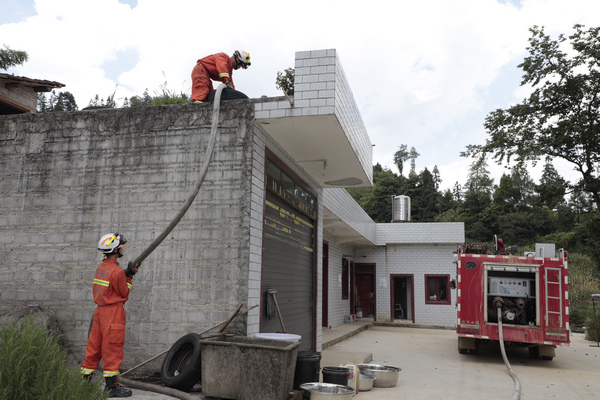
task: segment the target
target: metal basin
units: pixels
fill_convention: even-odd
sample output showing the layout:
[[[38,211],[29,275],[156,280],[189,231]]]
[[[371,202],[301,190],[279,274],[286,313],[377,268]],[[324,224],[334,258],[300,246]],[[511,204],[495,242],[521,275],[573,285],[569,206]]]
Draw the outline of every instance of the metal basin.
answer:
[[[300,388],[310,393],[310,400],[351,400],[355,393],[354,389],[348,386],[326,383],[320,383],[317,382],[313,383],[305,383],[300,385]]]
[[[361,373],[359,376],[359,391],[368,391],[372,389],[374,382],[376,379],[375,377],[370,375],[366,375]]]
[[[392,366],[372,364],[358,364],[361,374],[370,375],[375,377],[375,380],[373,384],[374,387],[384,387],[382,388],[394,387],[396,386],[401,368],[396,367]]]

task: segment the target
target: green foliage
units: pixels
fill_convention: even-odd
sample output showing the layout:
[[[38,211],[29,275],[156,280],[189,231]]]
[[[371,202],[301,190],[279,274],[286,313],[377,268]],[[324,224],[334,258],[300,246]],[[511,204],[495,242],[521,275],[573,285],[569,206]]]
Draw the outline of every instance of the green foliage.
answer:
[[[189,96],[183,92],[177,93],[174,89],[169,89],[166,79],[163,84],[159,86],[159,90],[154,90],[154,96],[150,96],[147,88],[144,92],[142,96],[132,96],[129,100],[125,99],[124,107],[154,106],[181,104],[186,104],[190,102]]]
[[[28,56],[27,52],[23,51],[13,50],[9,48],[6,44],[4,49],[0,49],[0,69],[6,70],[7,69],[16,66],[21,65],[28,61]]]
[[[568,274],[569,284],[569,293],[570,323],[574,329],[579,329],[585,326],[590,327],[591,319],[593,315],[592,305],[586,301],[591,300],[592,294],[600,294],[600,274],[597,267],[589,256],[578,253],[569,253],[569,270]],[[596,304],[596,312],[600,319],[600,304]]]
[[[173,90],[167,88],[167,83],[166,81],[159,87],[159,91],[155,91],[155,95],[152,100],[152,104],[156,106],[162,105],[181,104],[186,104],[190,102],[190,98],[185,93],[181,92],[178,94]]]
[[[74,96],[69,92],[61,92],[57,93],[53,89],[49,99],[47,99],[45,94],[43,93],[38,94],[38,98],[37,109],[38,112],[49,112],[72,111],[77,111],[78,109]]]
[[[290,91],[294,89],[295,72],[295,68],[289,68],[284,70],[284,72],[277,72],[276,84],[276,88],[283,91],[285,93],[289,94]]]
[[[60,349],[57,338],[46,331],[42,326],[36,325],[31,315],[19,323],[14,322],[0,326],[0,400],[30,400],[47,399],[58,400],[103,399],[107,397],[100,391],[100,383],[93,384],[82,379],[80,372],[69,369],[69,361],[65,351]]]
[[[384,169],[378,164],[373,168],[374,184],[372,188],[349,188],[347,190],[359,204],[375,222],[390,222],[392,218],[392,204],[391,197],[400,194],[400,182],[397,175],[389,169]]]
[[[490,153],[499,164],[516,160],[518,164],[530,161],[534,163],[546,157],[561,158],[572,164],[580,174],[579,182],[566,184],[568,190],[579,190],[590,195],[596,207],[595,212],[600,215],[600,175],[597,170],[600,165],[600,95],[600,72],[598,68],[600,49],[600,28],[585,29],[580,25],[575,25],[573,34],[569,37],[571,49],[567,49],[567,39],[563,34],[554,40],[544,33],[544,29],[534,26],[531,30],[529,54],[519,66],[525,72],[521,85],[531,85],[533,93],[521,103],[504,110],[500,109],[492,112],[487,116],[484,125],[490,137],[484,145],[471,145],[460,155],[472,157],[484,157]],[[543,193],[546,200],[548,193]]]
[[[98,94],[95,95],[94,99],[91,99],[88,104],[88,107],[103,107],[116,108],[117,104],[115,99],[116,91],[116,87],[114,92],[105,99],[100,98]]]
[[[399,171],[400,176],[402,176],[405,162],[412,159],[414,166],[414,162],[420,155],[413,146],[409,151],[406,144],[402,144],[404,145],[399,146],[399,150],[394,154],[394,163],[397,167]],[[411,169],[414,171],[414,168]]]

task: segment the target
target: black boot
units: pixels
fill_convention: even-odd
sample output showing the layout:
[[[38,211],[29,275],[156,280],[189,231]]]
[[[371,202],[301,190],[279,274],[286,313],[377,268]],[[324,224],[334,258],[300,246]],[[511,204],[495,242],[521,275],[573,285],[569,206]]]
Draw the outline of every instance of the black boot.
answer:
[[[85,380],[91,383],[92,382],[93,374],[94,373],[89,373],[91,374],[82,374],[84,380]]]
[[[113,376],[111,377],[105,377],[105,383],[106,385],[104,391],[109,393],[109,398],[119,398],[128,397],[132,396],[132,390],[124,388],[117,382],[117,376]]]

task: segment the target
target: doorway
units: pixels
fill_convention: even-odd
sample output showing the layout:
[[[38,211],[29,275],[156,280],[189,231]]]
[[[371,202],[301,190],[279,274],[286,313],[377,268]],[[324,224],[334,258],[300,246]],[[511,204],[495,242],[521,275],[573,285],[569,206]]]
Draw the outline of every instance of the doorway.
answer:
[[[375,264],[358,264],[357,262],[355,270],[356,300],[356,309],[361,308],[363,317],[375,319],[376,313],[376,301],[375,278]]]
[[[414,322],[414,279],[412,274],[394,274],[390,276],[392,285],[391,286],[391,321],[398,320],[406,320]]]

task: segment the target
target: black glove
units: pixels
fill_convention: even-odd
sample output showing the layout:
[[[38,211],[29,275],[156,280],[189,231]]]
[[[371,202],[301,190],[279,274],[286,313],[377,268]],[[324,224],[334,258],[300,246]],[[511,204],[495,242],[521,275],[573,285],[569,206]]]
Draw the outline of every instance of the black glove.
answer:
[[[126,270],[125,271],[126,276],[130,278],[134,278],[132,277],[137,273],[139,265],[138,267],[134,267],[132,261],[130,261]]]

